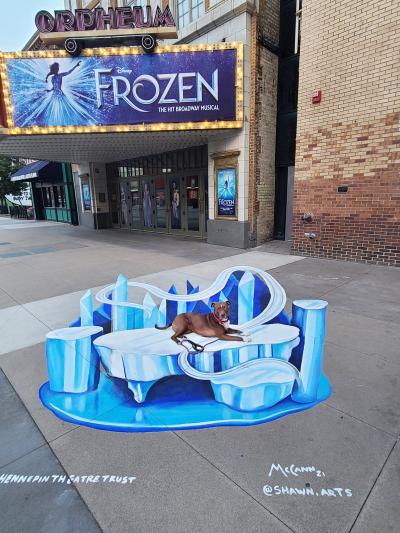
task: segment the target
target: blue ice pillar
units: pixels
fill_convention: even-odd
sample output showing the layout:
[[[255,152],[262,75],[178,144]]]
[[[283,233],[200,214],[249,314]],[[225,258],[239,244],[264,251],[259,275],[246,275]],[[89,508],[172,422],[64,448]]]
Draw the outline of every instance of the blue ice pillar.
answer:
[[[228,301],[228,299],[226,295],[225,295],[223,291],[222,290],[219,294],[218,298],[220,302],[224,302]]]
[[[185,301],[178,301],[177,304],[177,315],[188,312],[187,311],[187,302]]]
[[[128,307],[127,316],[128,316],[127,321],[127,329],[131,330],[132,329],[140,329],[144,327],[144,311],[142,306],[136,306]]]
[[[253,318],[254,296],[255,280],[253,274],[250,272],[245,272],[241,279],[239,283],[238,290],[238,323],[239,325],[252,319]]]
[[[83,393],[96,389],[99,381],[99,357],[92,343],[92,337],[102,331],[102,328],[98,326],[83,326],[77,327],[65,328],[49,332],[46,336],[46,355],[50,390],[55,392],[76,393]]]
[[[166,326],[167,324],[167,304],[166,299],[163,299],[160,304],[158,312],[158,317],[157,324],[160,326]]]
[[[326,310],[328,303],[322,300],[298,300],[293,302],[292,311],[292,323],[300,329],[300,337],[301,341],[298,349],[302,350],[300,368],[300,380],[297,384],[292,395],[292,400],[302,403],[308,403],[316,400],[322,372],[325,332]]]
[[[225,349],[221,351],[221,370],[226,370],[234,367],[239,364],[239,351],[238,347],[233,349]],[[221,302],[227,301],[228,299],[222,290],[218,296],[218,300]],[[203,368],[198,368],[199,370],[212,372],[215,371],[211,369],[209,370],[203,370]],[[196,369],[198,367],[195,365]]]
[[[89,289],[82,297],[80,300],[80,312],[81,326],[93,326],[93,304],[91,292]]]
[[[189,280],[186,281],[187,291],[187,295],[189,295],[197,293],[201,290],[199,286],[195,287],[191,284]],[[193,301],[194,302],[187,302],[186,308],[186,312],[193,312],[197,302]]]
[[[147,328],[154,327],[157,322],[159,310],[155,302],[149,293],[146,293],[143,301],[144,315],[144,327]]]
[[[112,330],[117,331],[128,330],[128,307],[118,305],[119,302],[128,302],[128,281],[126,277],[120,274],[117,279],[113,292],[113,296],[112,300],[114,305],[112,307]]]
[[[253,318],[255,299],[255,276],[250,272],[245,272],[240,281],[238,287],[238,318],[239,330],[241,324],[250,320]],[[238,350],[238,355],[239,363],[243,363],[258,357],[258,347],[254,345],[245,347]]]

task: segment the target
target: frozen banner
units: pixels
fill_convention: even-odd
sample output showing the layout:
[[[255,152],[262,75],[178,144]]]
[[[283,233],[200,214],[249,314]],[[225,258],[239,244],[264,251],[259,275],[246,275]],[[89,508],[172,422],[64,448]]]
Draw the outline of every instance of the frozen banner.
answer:
[[[225,168],[217,170],[217,217],[225,217],[236,218],[236,190],[237,186],[236,181],[236,168]]]
[[[238,115],[237,98],[241,91],[238,75],[238,58],[239,46],[204,50],[199,48],[188,50],[178,47],[168,47],[168,52],[158,49],[157,53],[151,54],[138,53],[133,49],[119,55],[106,55],[107,48],[91,54],[87,50],[82,57],[68,57],[58,52],[49,52],[50,57],[6,57],[6,71],[9,83],[8,96],[13,110],[9,117],[10,126],[15,128],[88,127],[105,126],[108,132],[112,126],[202,123],[207,122],[236,121],[242,119]],[[220,127],[238,127],[235,123],[221,124]]]

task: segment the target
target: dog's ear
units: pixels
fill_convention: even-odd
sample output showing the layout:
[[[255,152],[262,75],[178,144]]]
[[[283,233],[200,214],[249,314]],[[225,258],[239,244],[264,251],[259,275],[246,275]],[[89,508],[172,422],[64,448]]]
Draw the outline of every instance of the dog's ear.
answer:
[[[231,303],[228,299],[225,303],[229,304],[228,305],[228,306],[232,304]]]
[[[214,308],[216,304],[216,302],[212,302],[211,305],[212,308]]]

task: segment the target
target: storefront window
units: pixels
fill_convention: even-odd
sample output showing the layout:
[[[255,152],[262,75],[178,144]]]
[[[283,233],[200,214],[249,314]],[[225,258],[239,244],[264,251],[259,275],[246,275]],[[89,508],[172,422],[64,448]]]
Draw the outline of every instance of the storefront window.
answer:
[[[113,173],[118,177],[122,178],[129,177],[137,177],[147,175],[154,175],[167,174],[182,170],[196,170],[207,166],[208,162],[207,148],[202,146],[171,152],[164,154],[134,159],[117,164]]]
[[[59,193],[60,203],[61,207],[65,208],[66,206],[66,201],[64,188],[63,186],[59,186]]]
[[[64,207],[63,205],[62,186],[53,186],[53,190],[54,200],[55,204],[53,205],[56,207]]]
[[[294,53],[296,54],[300,52],[301,32],[301,26],[302,4],[302,0],[296,0],[296,21],[295,34],[295,38]]]
[[[178,16],[178,24],[179,28],[183,28],[192,22],[196,20],[204,14],[204,0],[177,0]]]
[[[50,197],[50,201],[49,206],[51,207],[55,207],[56,203],[55,202],[55,197],[53,187],[48,187],[49,195]]]
[[[51,205],[50,202],[50,197],[49,190],[47,187],[43,187],[42,189],[43,203],[44,207],[48,207]]]
[[[147,0],[124,0],[124,6],[137,6],[144,7],[148,5],[148,4]]]

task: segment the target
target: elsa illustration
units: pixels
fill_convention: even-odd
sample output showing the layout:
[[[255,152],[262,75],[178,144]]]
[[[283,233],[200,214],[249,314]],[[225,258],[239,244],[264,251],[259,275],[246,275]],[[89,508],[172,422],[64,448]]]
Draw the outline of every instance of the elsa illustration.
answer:
[[[173,229],[180,229],[180,195],[179,190],[175,181],[173,181],[172,184],[171,202],[172,212],[172,219],[171,223]]]
[[[60,66],[58,62],[53,63],[50,67],[50,72],[47,74],[45,82],[47,83],[49,77],[52,76],[51,80],[52,88],[45,91],[50,92],[54,91],[54,95],[61,96],[65,96],[62,90],[62,86],[63,78],[67,76],[73,72],[77,68],[78,68],[82,61],[78,61],[78,63],[72,67],[69,71],[62,73],[59,72]]]
[[[152,227],[152,213],[151,198],[148,183],[144,181],[143,202],[144,222],[144,226],[147,227]]]

